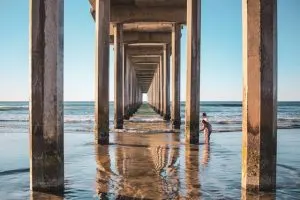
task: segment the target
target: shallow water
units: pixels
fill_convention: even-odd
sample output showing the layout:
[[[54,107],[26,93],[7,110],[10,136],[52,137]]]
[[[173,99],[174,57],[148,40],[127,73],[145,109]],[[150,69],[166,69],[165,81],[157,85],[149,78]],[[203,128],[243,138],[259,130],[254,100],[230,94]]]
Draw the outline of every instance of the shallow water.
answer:
[[[170,125],[157,116],[152,114],[146,108],[140,112],[129,121],[125,122],[125,132],[111,132],[110,137],[110,144],[102,146],[94,145],[94,135],[86,132],[65,133],[65,199],[131,199],[135,198],[154,199],[290,199],[300,199],[300,152],[298,147],[300,143],[300,129],[278,130],[278,141],[277,190],[275,194],[263,194],[266,196],[252,196],[241,191],[241,132],[219,133],[213,133],[210,146],[202,143],[198,145],[191,145],[185,144],[183,131],[176,133],[170,132]],[[19,132],[1,133],[0,146],[1,150],[0,155],[0,199],[63,199],[61,197],[29,192],[29,153],[27,129]]]

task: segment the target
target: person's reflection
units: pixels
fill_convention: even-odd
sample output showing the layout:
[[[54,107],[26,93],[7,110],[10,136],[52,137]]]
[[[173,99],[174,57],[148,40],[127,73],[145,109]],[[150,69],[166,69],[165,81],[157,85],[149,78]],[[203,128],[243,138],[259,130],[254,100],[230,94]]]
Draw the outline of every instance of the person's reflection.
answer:
[[[276,198],[276,194],[274,193],[263,193],[259,192],[253,193],[255,192],[250,192],[244,189],[242,189],[241,192],[241,200],[275,200]]]
[[[96,175],[96,191],[100,198],[106,198],[109,191],[109,183],[111,171],[110,166],[111,160],[110,162],[109,151],[109,146],[107,145],[95,145],[96,151],[97,174]]]
[[[186,184],[187,190],[186,199],[200,199],[201,194],[200,191],[200,186],[199,173],[199,146],[197,145],[193,145],[187,144],[185,147],[185,155],[186,179]]]
[[[63,195],[47,194],[49,193],[35,192],[31,191],[30,194],[30,200],[63,200]]]
[[[203,151],[201,163],[205,168],[207,166],[210,158],[210,144],[206,143],[203,145],[203,149],[202,153]]]

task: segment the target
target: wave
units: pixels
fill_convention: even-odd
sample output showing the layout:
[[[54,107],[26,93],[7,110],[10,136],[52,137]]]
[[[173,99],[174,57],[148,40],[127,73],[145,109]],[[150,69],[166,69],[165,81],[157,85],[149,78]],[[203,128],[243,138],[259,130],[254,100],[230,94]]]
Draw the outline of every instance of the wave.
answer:
[[[27,122],[30,120],[24,119],[0,119],[0,122]]]
[[[116,129],[112,131],[117,132],[119,132],[117,133],[123,132],[135,134],[135,133],[138,134],[153,134],[166,133],[170,133],[179,132],[178,130],[168,129],[155,129],[147,130],[131,129]]]
[[[29,168],[19,168],[21,169],[8,170],[4,171],[0,171],[0,176],[10,175],[14,174],[25,173],[29,172]]]
[[[242,123],[242,121],[235,120],[229,121],[230,120],[226,121],[216,121],[211,123],[213,124],[217,124],[224,125],[229,124],[227,125],[232,124],[238,124],[238,125]]]
[[[27,106],[0,106],[0,111],[14,111],[23,110],[27,110],[30,108]]]
[[[203,107],[207,107],[209,106],[214,107],[242,107],[242,104],[240,103],[201,103],[200,106]]]

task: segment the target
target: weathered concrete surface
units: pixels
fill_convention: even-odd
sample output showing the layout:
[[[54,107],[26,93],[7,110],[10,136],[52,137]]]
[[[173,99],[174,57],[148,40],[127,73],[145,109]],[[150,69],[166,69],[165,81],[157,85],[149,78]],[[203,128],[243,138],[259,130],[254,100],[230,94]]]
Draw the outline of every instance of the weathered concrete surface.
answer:
[[[114,125],[115,129],[123,129],[123,77],[123,49],[122,24],[119,24],[119,23],[114,25],[114,37],[115,35],[114,43],[115,57],[114,64],[115,62],[115,67],[114,74],[115,72],[114,78],[115,82],[114,99]]]
[[[129,93],[128,87],[129,79],[129,72],[128,67],[129,69],[130,63],[126,52],[127,50],[127,46],[125,43],[123,46],[123,118],[127,120],[129,119],[128,111]]]
[[[63,115],[63,34],[64,36],[63,19],[64,11],[63,0],[52,1],[34,0],[30,0],[30,67],[31,75],[30,79],[31,83],[30,92],[30,125],[29,123],[30,133],[30,190],[35,191],[48,192],[53,193],[62,192],[64,188],[64,156]]]
[[[96,18],[96,42],[95,75],[96,86],[95,89],[95,139],[96,143],[101,144],[108,144],[109,140],[109,27],[110,5],[110,0],[97,0],[96,9],[97,7]]]
[[[186,99],[185,124],[186,138],[187,142],[195,144],[199,142],[199,116],[200,84],[200,35],[201,33],[200,28],[201,16],[200,12],[201,6],[201,0],[188,0],[187,3],[187,70]]]
[[[243,47],[244,85],[243,89],[244,93],[243,106],[243,136],[242,159],[242,187],[247,190],[260,191],[270,191],[276,189],[276,162],[277,140],[277,0],[268,1],[258,0],[247,1],[243,0]]]
[[[161,55],[163,52],[162,46],[129,46],[129,47],[127,52],[129,56],[140,56],[144,55],[142,56],[153,55]]]
[[[162,77],[160,67],[161,67],[160,64],[160,59],[159,59],[156,70],[157,70],[158,82],[158,86],[157,84],[158,90],[158,104],[157,111],[159,114],[163,112],[162,109],[162,100],[161,102],[162,96],[162,90],[160,90],[162,83]]]
[[[170,55],[169,46],[170,45],[166,44],[164,46],[164,63],[163,65],[164,69],[163,75],[164,77],[163,92],[164,93],[163,98],[164,109],[163,116],[164,120],[170,120],[171,116],[170,118]]]
[[[276,194],[273,192],[269,193],[265,192],[254,192],[248,191],[244,189],[242,189],[241,192],[241,200],[272,200],[276,199]]]
[[[124,32],[123,35],[123,42],[127,44],[144,43],[169,43],[171,42],[170,33],[160,32],[140,32],[134,31],[136,32]],[[114,35],[110,36],[110,43],[114,43]]]
[[[164,113],[164,95],[165,95],[163,91],[164,89],[164,77],[165,79],[164,74],[164,54],[161,54],[160,59],[160,64],[159,68],[160,80],[159,88],[160,92],[160,103],[161,101],[160,108],[160,113],[159,113],[162,117]]]
[[[171,33],[172,29],[172,25],[171,23],[167,23],[161,22],[159,23],[155,22],[137,22],[133,23],[124,23],[123,26],[123,30],[125,33],[128,32],[142,32],[155,33],[159,33],[159,32],[163,33],[167,32]],[[113,27],[111,24],[110,29],[110,35],[113,35]]]
[[[113,23],[121,23],[144,22],[175,22],[185,24],[186,22],[186,8],[184,7],[166,6],[160,6],[156,5],[155,7],[140,6],[140,7],[132,5],[125,5],[119,4],[121,5],[112,5],[111,10],[110,21]],[[96,15],[92,6],[91,11],[92,16]],[[158,3],[158,1],[155,2]]]
[[[181,121],[180,114],[180,59],[180,48],[181,30],[181,26],[178,24],[173,24],[172,37],[172,83],[171,81],[172,87],[172,98],[171,119],[173,128],[178,129],[180,128]]]

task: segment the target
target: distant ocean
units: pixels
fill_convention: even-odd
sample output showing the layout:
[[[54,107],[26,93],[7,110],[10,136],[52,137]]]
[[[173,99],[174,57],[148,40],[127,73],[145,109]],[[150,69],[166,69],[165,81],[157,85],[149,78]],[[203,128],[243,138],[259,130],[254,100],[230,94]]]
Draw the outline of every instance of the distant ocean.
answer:
[[[218,102],[209,101],[200,103],[200,112],[206,112],[213,126],[214,132],[232,132],[241,131],[242,123],[242,102],[232,102],[226,101]],[[92,132],[94,124],[94,102],[65,102],[64,107],[64,112],[65,132]],[[0,102],[0,132],[18,132],[26,130],[27,132],[28,124],[28,102]],[[300,102],[279,102],[278,107],[278,129],[296,129],[300,128]],[[110,102],[110,127],[113,128],[113,102]],[[182,123],[184,123],[185,117],[185,103],[181,102],[181,117]]]

